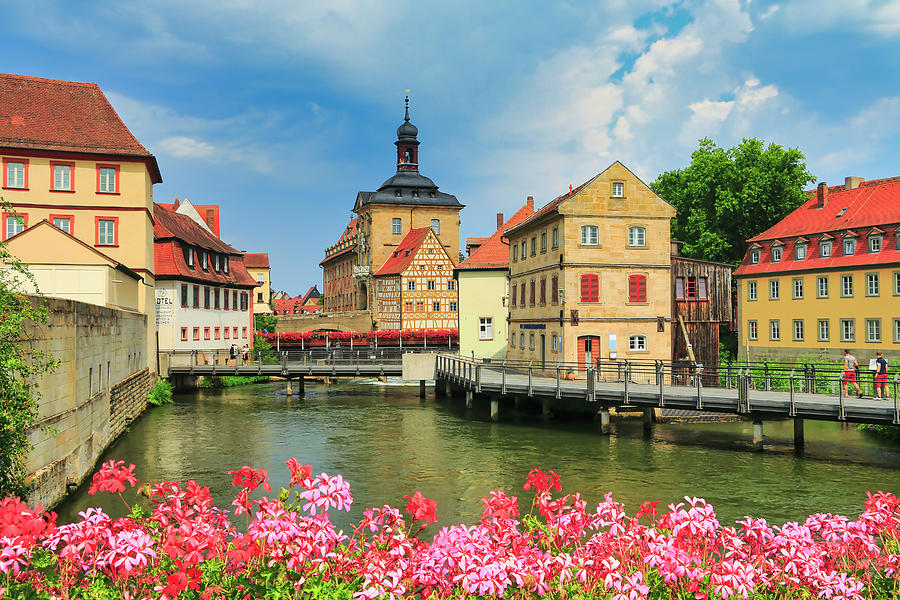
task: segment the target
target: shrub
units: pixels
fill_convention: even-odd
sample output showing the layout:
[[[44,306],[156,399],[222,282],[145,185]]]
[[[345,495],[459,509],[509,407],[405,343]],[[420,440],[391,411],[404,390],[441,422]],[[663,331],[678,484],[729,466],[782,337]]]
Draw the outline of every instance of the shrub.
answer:
[[[204,378],[202,384],[202,388],[221,388],[234,387],[258,383],[269,382],[268,376],[210,376]]]
[[[171,384],[164,379],[159,379],[154,386],[148,395],[148,402],[154,406],[158,406],[170,403],[172,402],[173,392],[173,388]]]

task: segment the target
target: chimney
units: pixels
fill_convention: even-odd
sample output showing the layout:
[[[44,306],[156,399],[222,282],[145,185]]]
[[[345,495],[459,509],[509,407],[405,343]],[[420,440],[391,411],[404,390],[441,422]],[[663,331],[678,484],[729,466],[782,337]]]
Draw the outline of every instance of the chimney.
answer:
[[[684,242],[673,240],[672,239],[670,243],[671,251],[671,256],[676,257],[680,255],[680,248]]]
[[[528,196],[527,199],[527,203],[526,203],[528,207],[529,208],[533,210],[534,208],[534,201],[533,196]]]
[[[817,187],[816,198],[817,198],[816,205],[817,208],[823,208],[827,202],[828,196],[828,186],[826,182],[820,182]]]
[[[176,197],[174,201],[174,208],[177,210],[179,206],[180,202],[178,197]]]
[[[865,178],[860,177],[849,176],[845,178],[845,190],[857,189],[861,183],[865,181]]]
[[[497,220],[497,227],[498,231],[502,227],[504,220],[504,216],[502,212],[500,212],[496,214]]]

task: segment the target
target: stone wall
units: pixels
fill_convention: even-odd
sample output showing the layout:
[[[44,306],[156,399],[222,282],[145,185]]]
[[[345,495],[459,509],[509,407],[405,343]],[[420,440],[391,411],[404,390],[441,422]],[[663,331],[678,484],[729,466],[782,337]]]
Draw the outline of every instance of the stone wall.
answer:
[[[68,486],[76,485],[91,473],[100,455],[146,407],[148,394],[157,376],[148,369],[146,315],[56,298],[47,298],[50,314],[48,323],[26,327],[22,341],[35,350],[43,350],[60,362],[56,370],[43,378],[40,388],[41,396],[38,408],[38,426],[29,435],[33,448],[27,459],[30,490],[29,503],[53,506],[65,496]]]
[[[278,333],[293,332],[307,332],[321,330],[350,331],[367,331],[373,329],[373,316],[371,311],[367,310],[360,311],[328,312],[303,315],[278,315],[276,330]]]

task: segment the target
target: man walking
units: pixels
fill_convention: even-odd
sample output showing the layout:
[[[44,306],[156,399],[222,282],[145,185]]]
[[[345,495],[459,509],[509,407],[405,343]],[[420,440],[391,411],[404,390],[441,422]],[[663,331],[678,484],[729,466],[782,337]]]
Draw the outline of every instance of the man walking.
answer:
[[[842,381],[843,395],[848,397],[848,385],[851,384],[856,387],[857,392],[859,399],[863,396],[862,391],[857,381],[857,375],[858,363],[856,358],[851,354],[849,349],[844,349],[844,363]]]
[[[887,369],[888,365],[887,361],[883,356],[882,351],[877,351],[875,363],[876,367],[874,378],[874,388],[876,399],[889,398],[888,383],[888,376]]]

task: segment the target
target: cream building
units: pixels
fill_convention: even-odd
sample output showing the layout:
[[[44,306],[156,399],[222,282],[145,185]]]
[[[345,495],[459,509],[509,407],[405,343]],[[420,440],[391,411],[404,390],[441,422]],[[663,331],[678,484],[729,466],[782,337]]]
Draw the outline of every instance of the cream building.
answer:
[[[510,242],[510,326],[507,358],[532,361],[545,366],[558,362],[577,363],[579,371],[601,359],[671,359],[671,334],[670,221],[676,211],[618,161],[592,179],[539,209],[535,214],[505,232]]]
[[[257,287],[253,289],[254,299],[254,314],[273,312],[269,257],[268,253],[244,253],[244,265],[252,278],[257,282]]]

